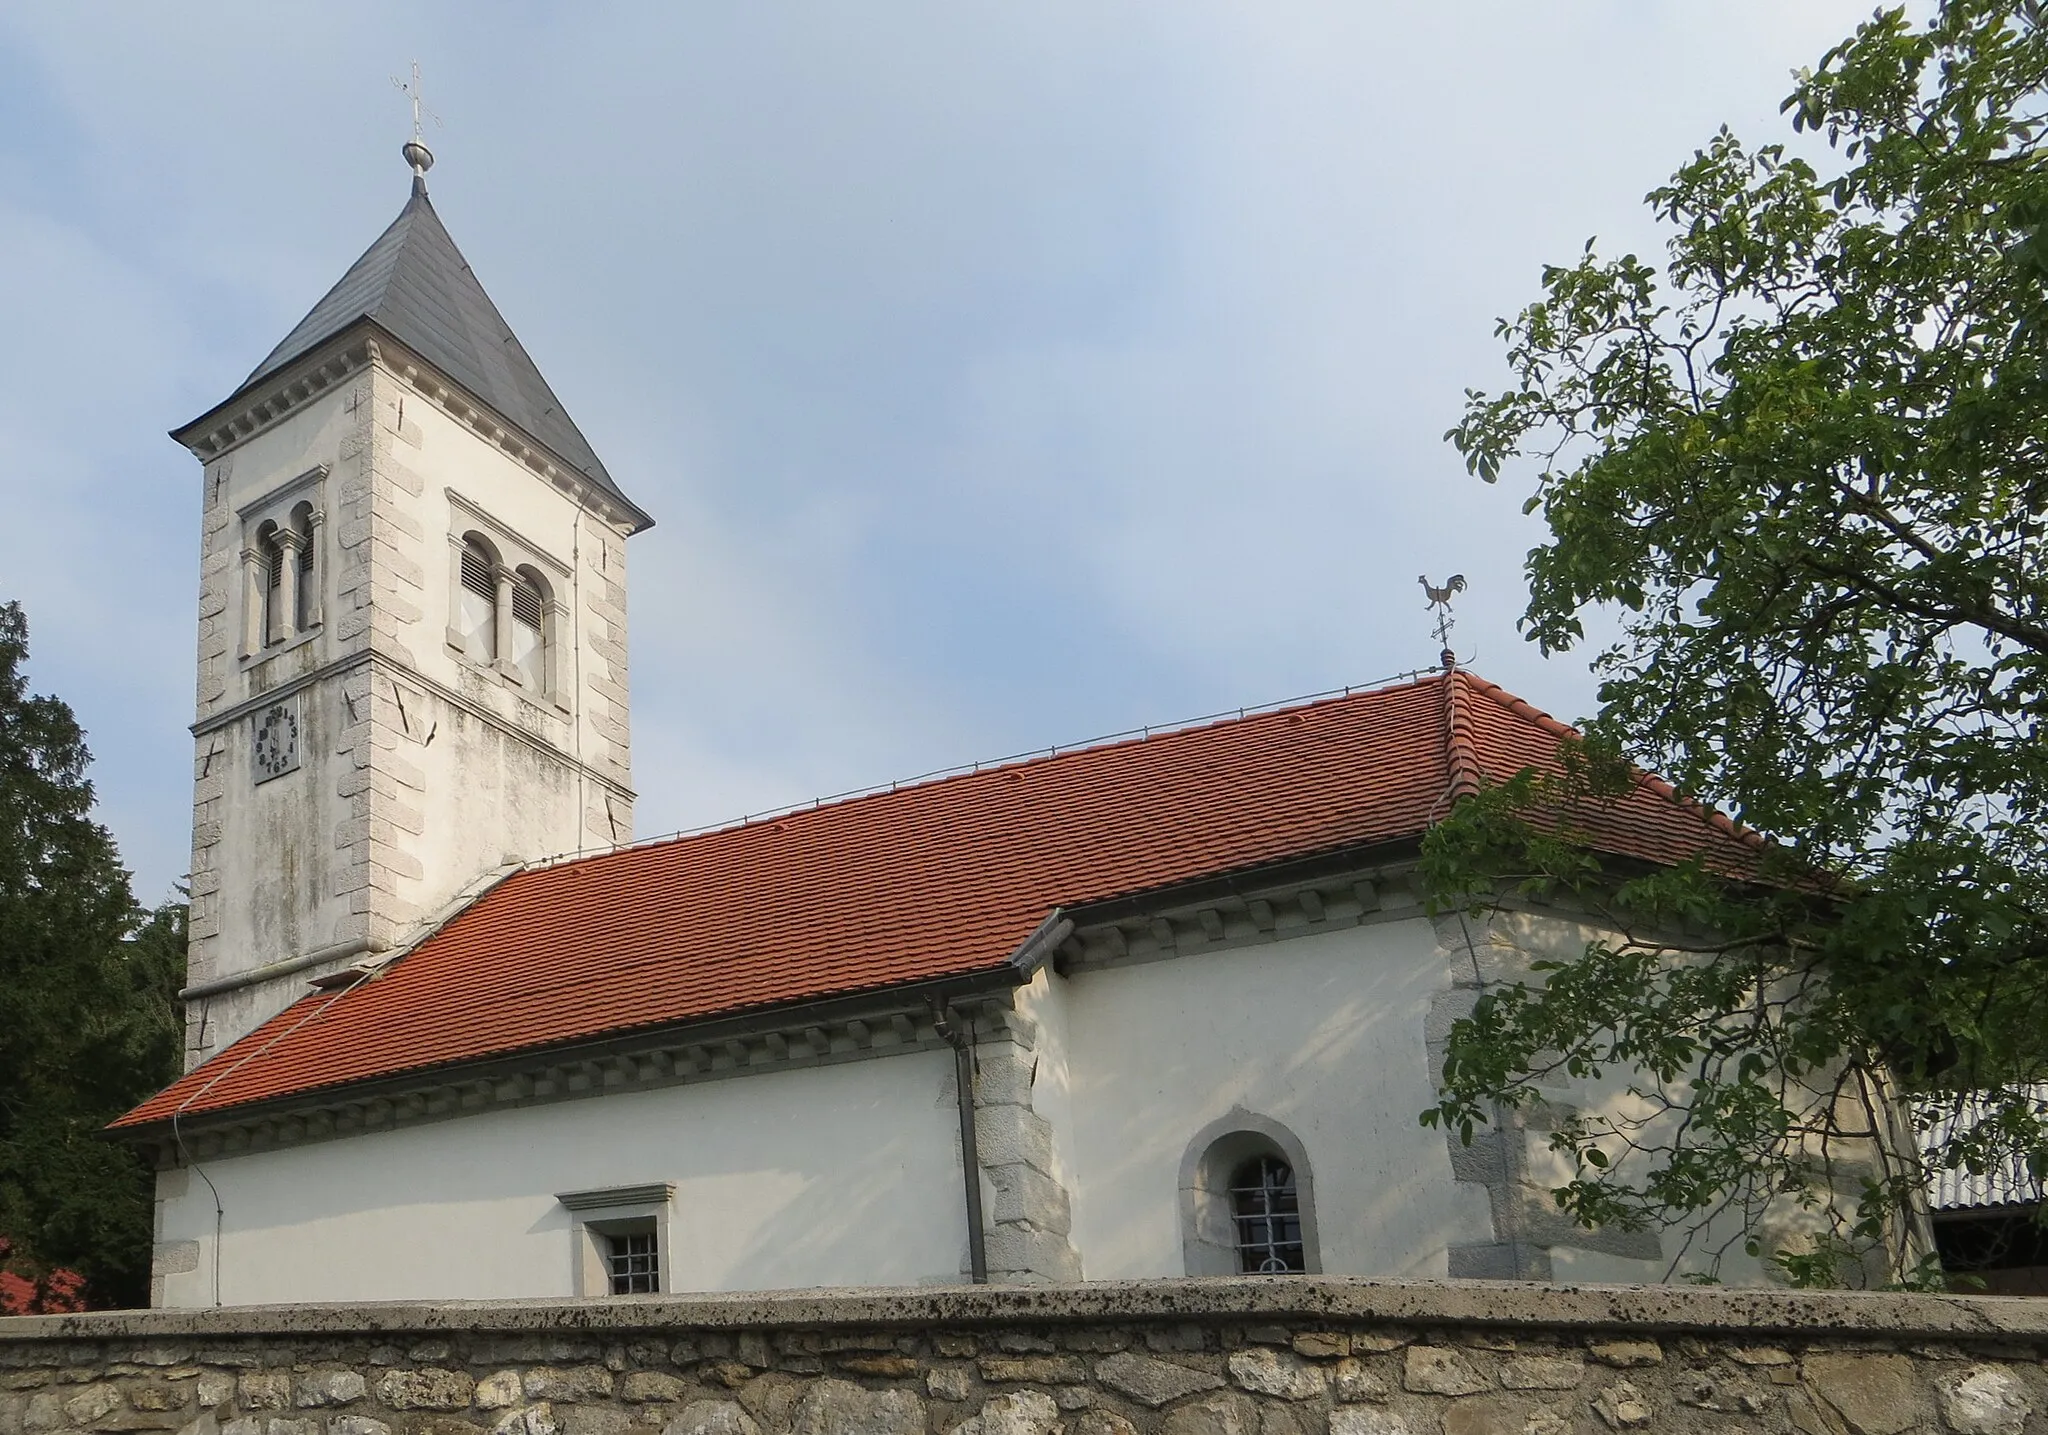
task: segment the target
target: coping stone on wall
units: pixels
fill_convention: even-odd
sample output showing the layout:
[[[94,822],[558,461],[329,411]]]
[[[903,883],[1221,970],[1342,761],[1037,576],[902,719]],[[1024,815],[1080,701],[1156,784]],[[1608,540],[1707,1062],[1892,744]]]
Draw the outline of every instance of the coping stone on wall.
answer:
[[[1181,1321],[1305,1318],[1408,1324],[1685,1332],[1805,1332],[1917,1338],[2048,1338],[2048,1301],[2016,1297],[1482,1281],[1399,1281],[1300,1276],[1191,1278],[1028,1286],[863,1288],[584,1300],[300,1304],[0,1317],[0,1342],[60,1339],[161,1339],[196,1336],[485,1331],[626,1331],[642,1329],[961,1325],[1170,1319]]]

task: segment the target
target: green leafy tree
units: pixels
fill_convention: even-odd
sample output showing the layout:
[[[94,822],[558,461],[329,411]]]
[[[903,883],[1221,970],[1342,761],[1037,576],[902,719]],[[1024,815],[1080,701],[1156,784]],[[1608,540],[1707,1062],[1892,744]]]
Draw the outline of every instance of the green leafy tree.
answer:
[[[111,836],[91,818],[93,796],[83,735],[67,705],[54,697],[29,695],[25,674],[27,622],[18,603],[0,604],[0,1229],[14,1274],[31,1279],[59,1268],[77,1272],[96,1304],[134,1304],[146,1301],[151,1239],[151,1176],[134,1152],[102,1139],[102,1126],[176,1075],[180,1039],[173,1001],[183,962],[185,906],[174,901],[147,913],[137,906]]]
[[[1548,1074],[1618,1075],[1666,1116],[1647,1125],[1584,1117],[1562,1121],[1552,1142],[1577,1169],[1557,1200],[1585,1224],[1737,1226],[1760,1255],[1765,1210],[1792,1201],[1834,1221],[1806,1251],[1776,1253],[1796,1279],[1840,1279],[1881,1250],[1895,1281],[1925,1270],[1910,1211],[1933,1167],[1982,1169],[2015,1156],[2048,1169],[2048,1130],[2028,1085],[2048,1078],[2048,318],[2048,30],[2032,0],[1951,0],[1925,25],[1883,10],[1798,78],[1784,109],[1798,138],[1752,148],[1724,129],[1647,200],[1670,234],[1662,263],[1596,253],[1544,271],[1541,298],[1500,326],[1513,383],[1500,394],[1473,391],[1451,438],[1479,477],[1528,476],[1549,537],[1529,555],[1525,632],[1549,654],[1598,640],[1599,712],[1563,765],[1463,806],[1431,844],[1431,876],[1447,900],[1524,887],[1588,902],[1618,935],[1488,996],[1452,1036],[1438,1119],[1466,1129],[1535,1100]],[[1620,872],[1572,840],[1571,807],[1629,780],[1635,763],[1773,839],[1754,873]],[[1924,1127],[1932,1158],[1920,1162],[1899,1123]],[[1890,1149],[1873,1157],[1864,1138],[1889,1130]]]

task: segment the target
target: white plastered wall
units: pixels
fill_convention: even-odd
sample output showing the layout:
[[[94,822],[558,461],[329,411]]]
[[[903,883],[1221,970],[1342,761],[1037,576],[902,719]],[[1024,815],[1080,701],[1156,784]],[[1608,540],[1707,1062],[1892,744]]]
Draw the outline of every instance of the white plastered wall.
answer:
[[[379,382],[379,418],[393,430],[392,461],[406,470],[420,534],[419,615],[408,636],[410,666],[441,691],[427,693],[430,711],[399,735],[401,755],[421,770],[427,790],[425,841],[409,843],[420,864],[416,885],[400,883],[399,893],[427,912],[503,856],[533,858],[610,845],[633,837],[625,639],[625,539],[609,522],[393,375]],[[478,667],[450,647],[458,540],[467,530],[481,533],[514,565],[529,557],[552,589],[556,605],[551,693],[532,695],[498,671]],[[490,822],[473,821],[480,805],[493,813]],[[434,741],[407,743],[429,731]]]
[[[1416,1115],[1434,1099],[1423,1028],[1432,997],[1451,982],[1428,921],[1413,918],[1295,937],[1286,941],[1075,974],[1063,984],[1065,1035],[1066,1157],[1072,1164],[1073,1238],[1090,1279],[1184,1275],[1178,1186],[1182,1158],[1195,1134],[1237,1108],[1280,1122],[1305,1145],[1312,1169],[1323,1271],[1333,1274],[1442,1277],[1450,1245],[1493,1239],[1484,1190],[1454,1181],[1442,1133],[1419,1126]]]
[[[663,1286],[677,1292],[954,1281],[965,1237],[948,1052],[916,1052],[852,1063],[542,1105],[206,1162],[203,1170],[220,1194],[222,1239],[216,1247],[214,1200],[204,1179],[165,1182],[159,1241],[198,1243],[186,1269],[163,1278],[164,1305],[212,1305],[216,1253],[222,1302],[553,1297],[574,1294],[574,1220],[556,1193],[661,1181],[675,1182]]]

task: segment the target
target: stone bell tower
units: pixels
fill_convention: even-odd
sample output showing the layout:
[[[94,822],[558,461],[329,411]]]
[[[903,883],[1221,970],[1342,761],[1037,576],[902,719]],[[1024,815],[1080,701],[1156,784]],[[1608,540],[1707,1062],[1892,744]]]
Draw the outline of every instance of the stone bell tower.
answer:
[[[481,287],[430,204],[424,177],[433,157],[417,141],[406,146],[413,191],[397,218],[233,394],[174,434],[204,465],[190,941],[187,981],[188,1066],[198,1064],[310,991],[309,984],[390,954],[516,862],[614,845],[632,837],[624,540],[653,521],[619,489]]]

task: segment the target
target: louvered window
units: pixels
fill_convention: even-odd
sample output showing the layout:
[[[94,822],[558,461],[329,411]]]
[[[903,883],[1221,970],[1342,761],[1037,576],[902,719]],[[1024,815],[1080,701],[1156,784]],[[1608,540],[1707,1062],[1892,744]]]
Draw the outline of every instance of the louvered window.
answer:
[[[484,663],[494,662],[497,656],[496,612],[497,608],[494,565],[490,557],[475,540],[468,540],[462,545],[458,624],[464,650],[472,660]]]
[[[536,695],[547,694],[547,636],[545,624],[545,603],[537,582],[523,570],[514,580],[511,590],[512,620],[512,661],[529,691]]]
[[[259,538],[261,560],[264,571],[264,588],[262,605],[261,642],[266,645],[280,641],[283,636],[283,583],[286,555],[275,529],[267,526]]]
[[[317,588],[315,542],[316,529],[309,522],[300,532],[300,545],[297,559],[295,580],[297,585],[297,611],[301,628],[308,628],[316,621],[319,610]]]

